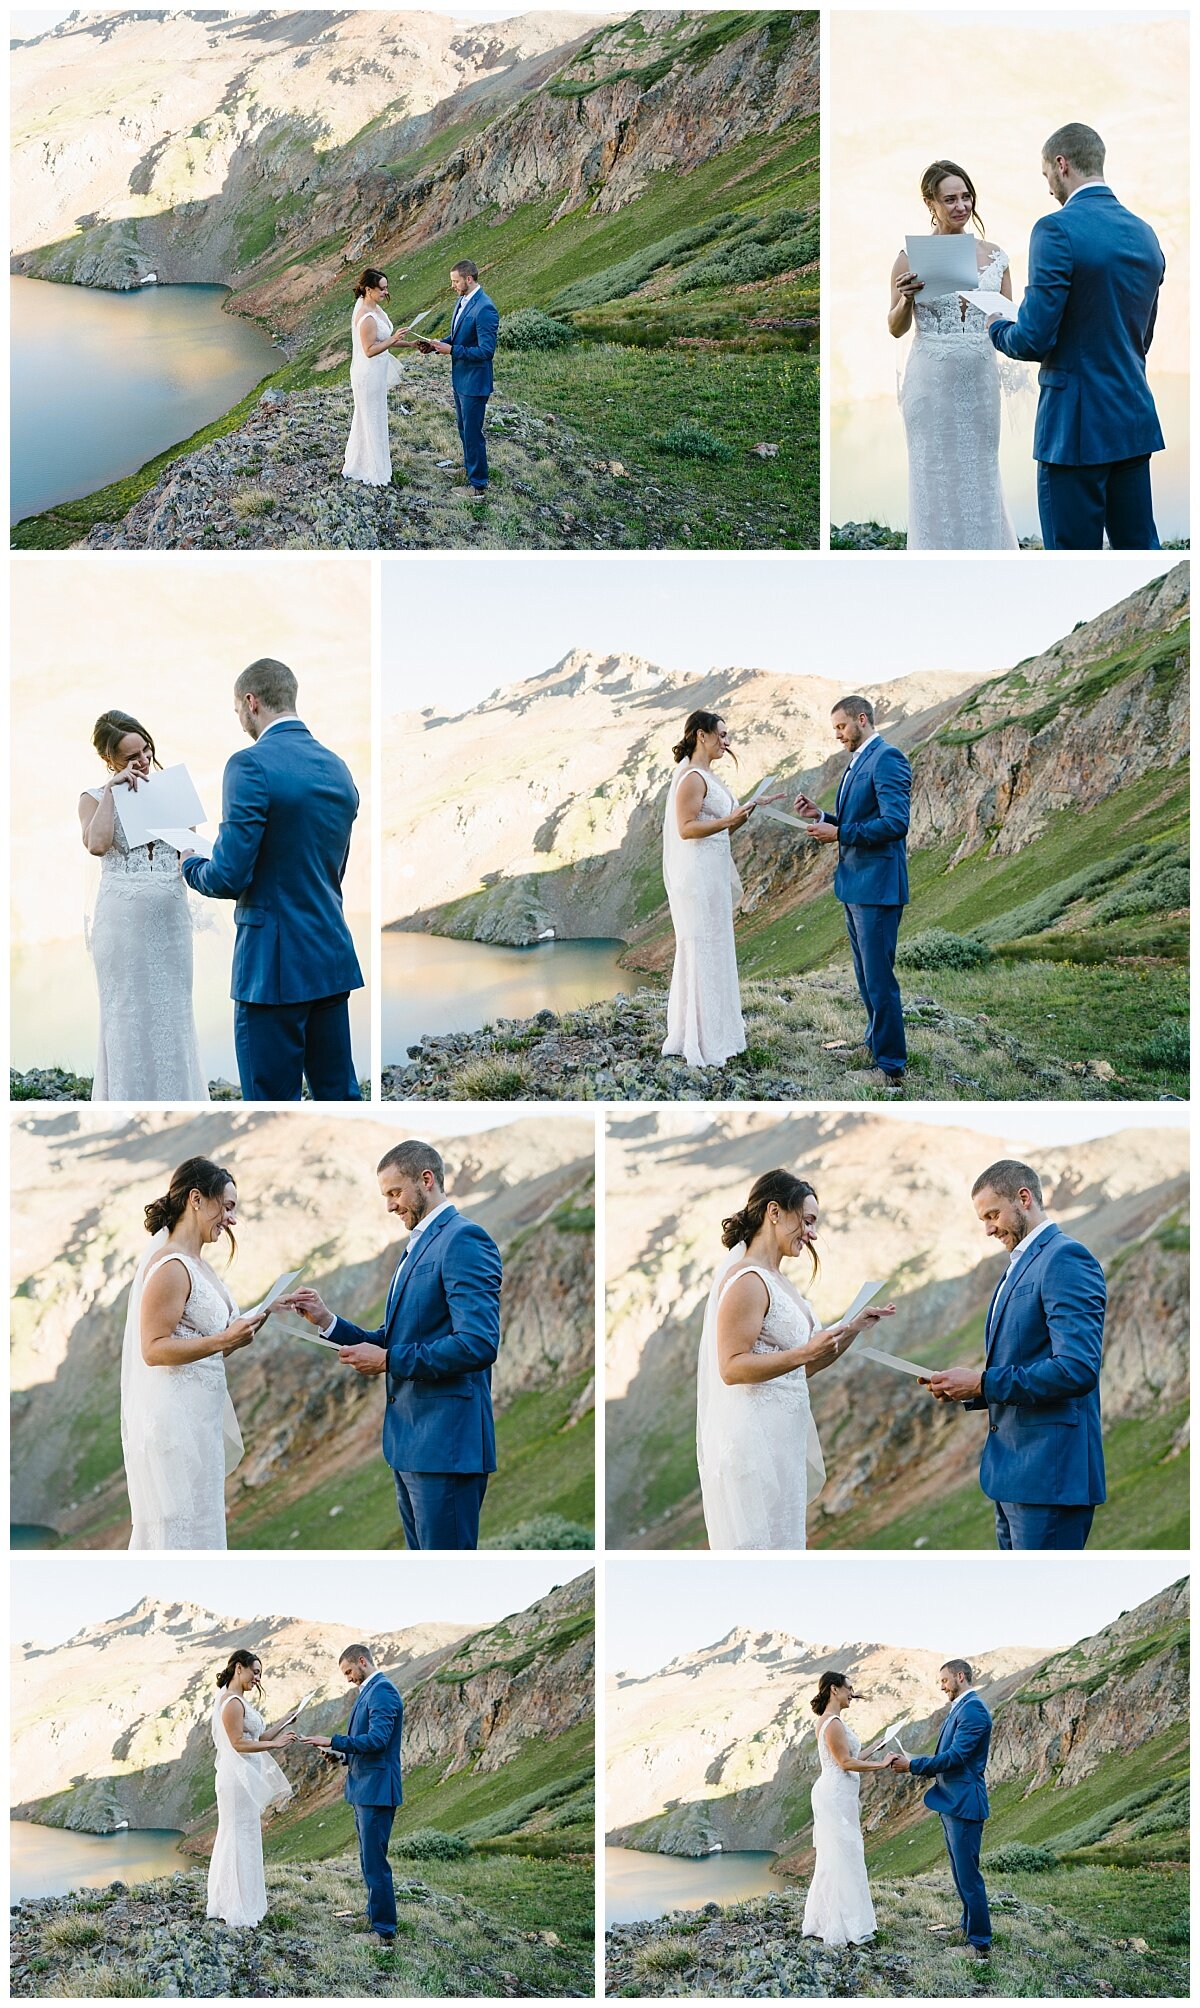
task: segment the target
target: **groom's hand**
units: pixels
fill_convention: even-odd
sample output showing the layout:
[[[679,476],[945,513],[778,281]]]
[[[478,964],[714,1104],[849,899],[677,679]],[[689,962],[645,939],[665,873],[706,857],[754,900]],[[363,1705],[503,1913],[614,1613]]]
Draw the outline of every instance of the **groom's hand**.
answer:
[[[805,818],[820,820],[822,813],[818,804],[805,793],[801,792],[795,797],[794,804],[795,813]]]
[[[326,1750],[330,1749],[331,1739],[326,1736],[307,1735],[299,1740],[315,1748]]]
[[[334,1315],[325,1304],[319,1293],[310,1288],[303,1287],[276,1301],[276,1309],[293,1309],[320,1330],[332,1323]]]
[[[963,1368],[953,1368],[931,1374],[928,1383],[934,1398],[940,1401],[962,1402],[976,1398],[981,1394],[982,1370]]]
[[[433,352],[444,355],[448,355],[452,354],[452,345],[446,340],[435,339],[430,341],[430,347]]]
[[[828,844],[836,843],[838,839],[838,832],[836,826],[822,822],[809,822],[806,827],[806,832],[808,836],[819,843]]]
[[[910,1773],[910,1763],[908,1758],[900,1755],[894,1755],[890,1760],[891,1767],[894,1771],[906,1774]]]
[[[375,1376],[385,1373],[387,1358],[386,1349],[366,1342],[339,1348],[339,1359],[342,1363],[352,1365],[357,1372],[365,1376]]]

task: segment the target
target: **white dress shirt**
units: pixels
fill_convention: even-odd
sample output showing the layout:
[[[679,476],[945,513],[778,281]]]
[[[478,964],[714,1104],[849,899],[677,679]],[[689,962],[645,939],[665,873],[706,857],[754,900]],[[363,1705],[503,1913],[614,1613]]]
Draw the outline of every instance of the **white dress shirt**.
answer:
[[[1064,209],[1078,194],[1088,189],[1099,187],[1107,188],[1108,184],[1101,176],[1095,179],[1081,184],[1070,193],[1063,205]]]
[[[877,730],[872,730],[852,753],[838,785],[838,795],[840,796],[851,772],[860,755],[880,736]],[[822,811],[820,820],[824,822],[832,822],[836,813],[836,806],[834,814]]]
[[[399,1273],[411,1256],[421,1236],[438,1216],[453,1204],[446,1198],[422,1218],[411,1231],[389,1285],[388,1295],[389,1299]],[[321,1332],[321,1337],[330,1337],[338,1321],[336,1315]]]
[[[452,317],[451,334],[452,340],[462,314],[470,300],[480,288],[479,282],[475,282],[467,292],[459,297]]]
[[[1004,1296],[1015,1270],[1041,1236],[1055,1224],[1048,1218],[1023,1238],[1012,1252],[992,1306],[985,1337],[989,1337],[995,1325]]]

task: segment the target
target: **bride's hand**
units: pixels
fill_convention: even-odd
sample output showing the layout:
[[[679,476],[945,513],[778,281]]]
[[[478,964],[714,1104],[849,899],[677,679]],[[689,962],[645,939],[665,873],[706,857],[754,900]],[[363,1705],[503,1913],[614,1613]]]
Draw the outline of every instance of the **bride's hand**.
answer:
[[[874,1327],[880,1319],[894,1315],[896,1307],[893,1303],[883,1306],[870,1306],[865,1308],[851,1324],[845,1327],[846,1331],[856,1336]]]
[[[253,1317],[238,1317],[229,1324],[221,1336],[221,1344],[219,1350],[224,1354],[232,1353],[249,1345],[265,1320],[265,1314],[260,1314]]]
[[[839,1325],[822,1332],[816,1333],[804,1348],[804,1362],[807,1367],[818,1368],[831,1364],[845,1349],[849,1342],[844,1326]]]
[[[731,831],[741,828],[749,819],[756,804],[751,802],[737,807],[729,817],[728,826]]]
[[[136,792],[138,783],[148,777],[137,767],[136,762],[131,762],[122,769],[112,775],[106,786],[109,790],[121,785],[127,786],[131,792]]]
[[[896,291],[905,299],[912,300],[917,292],[923,289],[923,282],[916,273],[909,271],[897,276],[895,280]]]

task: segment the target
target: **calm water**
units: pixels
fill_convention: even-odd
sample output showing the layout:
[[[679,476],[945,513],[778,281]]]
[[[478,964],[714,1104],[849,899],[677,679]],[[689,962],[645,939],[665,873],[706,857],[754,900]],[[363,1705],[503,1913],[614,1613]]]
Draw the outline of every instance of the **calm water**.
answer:
[[[172,1874],[177,1869],[195,1867],[195,1863],[179,1851],[177,1830],[126,1830],[108,1837],[74,1832],[14,1819],[10,1823],[10,1900],[63,1895],[78,1888],[102,1888],[116,1879],[130,1884]]]
[[[90,1075],[95,1066],[98,1031],[98,1005],[94,970],[83,944],[82,925],[79,942],[54,942],[11,953],[11,1066],[17,1070],[59,1066]],[[200,932],[194,938],[194,1003],[203,1069],[207,1079],[238,1080],[233,1037],[233,1007],[228,995],[232,950],[232,928]],[[353,1050],[359,1079],[370,1071],[370,993],[365,989],[352,993],[350,1007]],[[347,915],[363,972],[370,975],[369,923],[364,916]]]
[[[17,277],[10,281],[11,347],[11,513],[14,521],[90,492],[138,469],[144,462],[226,412],[279,364],[278,353],[260,329],[220,310],[227,289],[217,286],[148,286],[135,293],[118,293]]]
[[[637,987],[638,975],[617,966],[624,942],[610,939],[552,942],[521,949],[387,930],[382,936],[382,1064],[404,1065],[408,1047],[425,1034],[476,1030],[498,1017],[526,1018],[545,1008],[562,1013]]]
[[[655,1919],[674,1909],[697,1909],[709,1902],[730,1903],[781,1889],[781,1881],[770,1873],[773,1853],[731,1852],[691,1860],[615,1847],[605,1847],[605,1901],[606,1925]]]
[[[831,522],[874,520],[896,529],[907,523],[907,461],[903,421],[895,399],[871,399],[832,407],[830,425]],[[1163,540],[1189,536],[1188,382],[1184,377],[1170,376],[1151,382],[1167,447],[1151,460],[1156,523]],[[1002,422],[1000,458],[1003,487],[1018,538],[1040,535],[1036,501],[1036,468],[1030,454],[1035,403],[1033,396],[1006,402]]]
[[[57,1547],[60,1538],[53,1528],[36,1524],[22,1523],[10,1523],[10,1549],[15,1550],[40,1549]]]

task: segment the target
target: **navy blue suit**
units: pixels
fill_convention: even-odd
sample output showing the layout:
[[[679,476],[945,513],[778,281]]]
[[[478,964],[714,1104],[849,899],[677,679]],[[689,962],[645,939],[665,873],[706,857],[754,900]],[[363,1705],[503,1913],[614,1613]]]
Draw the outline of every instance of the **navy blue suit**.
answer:
[[[833,890],[843,904],[857,985],[867,1014],[866,1043],[877,1066],[886,1073],[899,1074],[908,1063],[902,1004],[894,966],[900,919],[909,895],[905,841],[909,825],[911,767],[903,752],[877,737],[863,749],[843,775],[833,812],[824,812],[822,819],[838,828],[838,861]]]
[[[1105,183],[1082,187],[1059,211],[1036,222],[1030,242],[1028,286],[1016,320],[991,327],[993,345],[1011,357],[1042,363],[1034,443],[1043,544],[1048,549],[1100,549],[1106,530],[1112,548],[1157,549],[1148,458],[1165,445],[1145,370],[1166,263],[1153,229],[1121,205]]]
[[[395,1479],[398,1506],[408,1547],[474,1549],[478,1543],[478,1523],[488,1475],[497,1468],[490,1371],[499,1351],[502,1268],[499,1251],[486,1231],[448,1205],[417,1239],[411,1256],[405,1255],[392,1281],[382,1327],[368,1332],[338,1317],[331,1336],[339,1346],[367,1342],[387,1350],[383,1451]]]
[[[229,760],[224,775],[221,823],[211,860],[192,857],[181,868],[192,889],[211,898],[237,900],[231,994],[235,1004],[235,1041],[243,1097],[248,1100],[299,1101],[305,1076],[316,1100],[360,1100],[350,1043],[348,995],[364,983],[343,909],[341,887],[360,798],[345,762],[317,741],[298,717],[284,717]]]
[[[994,1294],[987,1318],[987,1350],[981,1397],[964,1406],[987,1410],[990,1422],[979,1469],[982,1489],[996,1504],[997,1541],[1002,1548],[1083,1548],[1096,1508],[1106,1497],[1099,1386],[1106,1310],[1106,1284],[1101,1266],[1090,1252],[1055,1226],[1048,1226]]]
[[[452,319],[451,345],[452,355],[451,373],[457,423],[468,481],[475,488],[487,488],[489,475],[484,429],[487,401],[493,391],[493,366],[499,327],[499,311],[491,300],[479,286]]]
[[[971,1945],[990,1946],[991,1930],[986,1890],[979,1865],[984,1823],[990,1814],[985,1779],[992,1723],[991,1715],[978,1695],[970,1691],[953,1704],[942,1726],[934,1755],[909,1759],[912,1776],[931,1776],[937,1782],[924,1796],[924,1803],[941,1818],[954,1881],[962,1904],[962,1928]]]
[[[387,1853],[396,1808],[402,1803],[401,1744],[404,1708],[399,1692],[386,1676],[377,1672],[359,1687],[345,1734],[333,1735],[329,1747],[344,1758],[348,1772],[343,1796],[353,1809],[363,1878],[367,1892],[367,1912],[370,1928],[384,1938],[394,1938],[397,1923],[393,1880]]]

